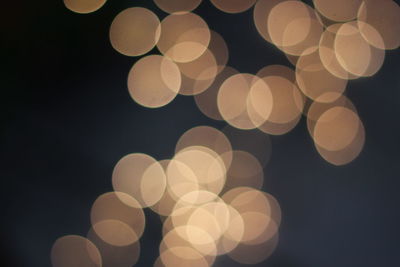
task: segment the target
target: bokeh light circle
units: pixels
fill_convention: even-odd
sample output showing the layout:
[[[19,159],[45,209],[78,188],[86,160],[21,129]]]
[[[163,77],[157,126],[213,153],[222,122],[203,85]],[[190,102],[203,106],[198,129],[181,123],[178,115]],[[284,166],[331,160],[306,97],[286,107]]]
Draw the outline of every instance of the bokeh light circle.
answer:
[[[140,205],[136,208],[152,206],[160,200],[166,189],[166,175],[161,165],[152,157],[141,153],[132,153],[134,154],[129,154],[120,159],[114,168],[112,176],[112,182],[114,190],[128,194],[134,198]]]
[[[102,267],[102,259],[99,251],[97,247],[89,240],[83,237],[75,235],[69,235],[58,238],[53,245],[51,251],[51,261],[53,267],[66,267],[77,266],[98,267]]]
[[[247,10],[253,6],[256,2],[258,0],[211,0],[211,2],[215,7],[224,12],[229,13],[238,13],[243,12]]]
[[[358,115],[349,109],[342,107],[335,107],[326,111],[319,117],[314,129],[313,135],[315,143],[327,150],[332,151],[342,150],[351,143],[352,143],[358,132],[361,123]]]
[[[144,107],[153,108],[159,108],[171,102],[175,98],[179,91],[181,86],[181,73],[178,66],[172,61],[160,55],[151,55],[142,58],[134,64],[128,75],[128,86],[129,92],[133,100]]]
[[[154,0],[154,3],[162,10],[166,12],[171,14],[174,13],[186,13],[191,11],[198,7],[198,5],[203,1],[201,0]]]
[[[161,23],[161,34],[157,46],[162,54],[176,62],[184,63],[192,61],[201,56],[207,50],[211,38],[211,34],[207,24],[201,17],[193,13],[185,13],[183,14],[172,14],[163,19]]]
[[[139,7],[132,7],[124,10],[115,17],[111,25],[109,33],[110,40],[113,47],[116,50],[120,53],[127,56],[139,56],[145,54],[154,48],[160,37],[160,22],[157,16],[151,11],[145,8]]]
[[[92,206],[90,215],[92,226],[94,226],[98,223],[108,220],[108,221],[97,227],[92,227],[98,236],[106,242],[112,245],[120,245],[124,242],[128,242],[131,244],[135,242],[142,236],[145,225],[145,218],[143,210],[141,208],[137,208],[138,202],[133,198],[127,194],[120,192],[109,192],[98,197]],[[131,233],[129,239],[124,239],[123,241],[114,239],[113,235],[108,232],[112,229],[119,232],[124,231],[126,232],[126,225],[135,233]],[[113,221],[120,221],[117,223]],[[119,222],[123,222],[123,225]]]
[[[63,0],[66,7],[70,10],[77,13],[85,14],[90,13],[96,11],[102,7],[106,2],[108,0]]]

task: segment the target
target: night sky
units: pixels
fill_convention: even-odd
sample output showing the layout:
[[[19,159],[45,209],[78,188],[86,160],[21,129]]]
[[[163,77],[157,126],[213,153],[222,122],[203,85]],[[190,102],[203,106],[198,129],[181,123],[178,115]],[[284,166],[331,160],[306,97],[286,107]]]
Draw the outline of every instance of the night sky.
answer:
[[[3,2],[1,21],[2,50],[0,133],[2,208],[0,245],[2,266],[50,266],[50,249],[55,240],[64,235],[75,234],[85,236],[90,227],[90,207],[99,195],[112,190],[111,176],[114,165],[124,155],[136,152],[146,153],[159,160],[173,157],[176,142],[183,133],[194,126],[207,125],[223,130],[227,123],[212,120],[203,115],[196,106],[193,97],[179,96],[169,104],[159,109],[148,109],[136,104],[129,95],[126,82],[129,70],[138,58],[124,56],[113,50],[108,37],[109,27],[114,17],[125,8],[136,6],[148,7],[162,19],[166,15],[149,0],[110,0],[97,12],[84,15],[67,10],[61,0],[49,1]],[[304,117],[293,131],[281,136],[272,136],[272,157],[265,169],[265,181],[263,190],[275,196],[280,203],[283,216],[278,247],[270,259],[256,266],[295,267],[399,266],[400,186],[400,55],[399,50],[387,51],[384,65],[376,75],[349,82],[346,94],[355,104],[366,129],[366,141],[364,149],[356,160],[346,166],[336,167],[326,162],[318,154],[309,135]],[[240,14],[225,14],[205,0],[195,12],[203,17],[211,28],[224,37],[230,50],[229,65],[242,72],[255,73],[264,66],[274,64],[291,65],[282,52],[262,39],[255,28],[252,17],[252,9]],[[146,210],[146,230],[141,240],[142,252],[137,266],[151,266],[157,257],[161,233],[161,221],[152,211]],[[217,259],[215,266],[239,266],[225,256]],[[148,54],[158,54],[156,48]]]

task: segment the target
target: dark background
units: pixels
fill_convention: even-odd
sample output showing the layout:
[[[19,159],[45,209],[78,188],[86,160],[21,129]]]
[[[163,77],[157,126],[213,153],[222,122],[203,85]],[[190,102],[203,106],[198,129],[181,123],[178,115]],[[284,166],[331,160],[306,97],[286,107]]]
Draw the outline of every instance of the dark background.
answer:
[[[124,155],[135,152],[147,153],[158,159],[171,158],[177,139],[187,130],[198,125],[210,125],[220,129],[226,124],[208,119],[197,108],[192,97],[179,96],[167,106],[159,109],[147,109],[136,104],[129,96],[126,84],[127,75],[136,58],[125,57],[113,50],[108,39],[108,30],[112,20],[123,9],[133,6],[148,7],[162,18],[166,15],[149,0],[109,0],[99,11],[85,15],[77,14],[67,10],[61,0],[49,1],[5,1],[1,8],[1,112],[0,152],[1,162],[1,200],[0,262],[2,266],[50,266],[49,254],[52,244],[57,238],[67,234],[85,235],[90,227],[89,215],[92,202],[101,194],[112,190],[111,175],[115,163]],[[307,132],[304,118],[292,132],[272,139],[273,148],[272,157],[265,169],[266,176],[264,190],[274,195],[281,204],[283,218],[280,230],[280,242],[273,256],[257,266],[290,267],[400,266],[399,242],[400,130],[400,52],[396,50],[387,52],[385,63],[375,76],[349,82],[347,94],[356,105],[366,128],[366,145],[358,159],[346,166],[336,167],[327,163],[318,155]],[[195,12],[202,15],[212,29],[220,33],[227,41],[230,51],[230,65],[242,72],[254,73],[266,65],[275,64],[290,65],[283,54],[259,36],[252,21],[252,10],[234,15],[222,13],[205,0]],[[151,266],[157,256],[161,226],[159,219],[151,211],[146,211],[147,221],[146,231],[141,240],[142,251],[138,266]],[[237,266],[230,259],[221,257],[214,266]]]

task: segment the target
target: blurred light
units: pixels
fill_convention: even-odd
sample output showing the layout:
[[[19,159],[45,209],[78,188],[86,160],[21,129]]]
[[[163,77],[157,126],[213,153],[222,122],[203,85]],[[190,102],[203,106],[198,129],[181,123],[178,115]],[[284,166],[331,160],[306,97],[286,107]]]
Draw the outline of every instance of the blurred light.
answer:
[[[338,21],[338,22],[354,20],[357,17],[357,13],[361,4],[364,0],[334,0],[336,1],[328,0],[313,0],[314,5],[317,10],[325,17],[333,21]]]
[[[211,2],[215,7],[224,12],[229,13],[238,13],[243,12],[247,10],[253,6],[257,0],[211,0]]]
[[[273,97],[269,85],[262,79],[260,79],[256,76],[251,85],[247,98],[247,114],[249,118],[253,125],[257,127],[261,125],[268,120],[272,112],[273,108]]]
[[[389,0],[363,0],[358,13],[358,21],[363,23],[359,25],[360,31],[369,43],[374,46],[381,49],[397,49],[400,45],[400,7],[395,1]],[[375,36],[370,34],[368,28],[364,25],[369,25],[375,29],[383,39],[383,43],[380,40],[376,41]]]
[[[135,242],[129,245],[125,246],[115,246],[108,243],[103,240],[97,234],[92,227],[89,231],[87,235],[88,239],[92,241],[98,248],[100,252],[102,260],[102,267],[130,267],[136,264],[139,258],[141,249],[139,242]],[[81,266],[79,265],[71,265],[67,267],[76,266]]]
[[[256,76],[249,74],[239,74],[236,74],[230,77],[223,82],[218,93],[217,100],[219,111],[222,117],[231,125],[237,128],[244,129],[253,129],[262,124],[266,119],[261,116],[269,117],[271,106],[268,102],[272,103],[271,95],[269,91],[270,88],[261,80]],[[260,103],[253,98],[248,97],[251,91],[259,91],[262,95],[266,97],[267,104],[261,108],[259,105]],[[258,118],[254,120],[259,125],[255,125],[250,116],[248,110],[249,105],[253,107],[252,116],[255,117],[258,109]],[[255,90],[253,86],[256,86]]]
[[[186,131],[179,139],[176,145],[175,152],[177,153],[185,148],[195,146],[202,146],[210,149],[215,152],[220,156],[221,156],[227,152],[230,152],[232,149],[231,143],[224,133],[212,127],[206,126],[197,126]],[[222,159],[225,165],[226,170],[230,166],[232,158],[233,157],[225,156]]]
[[[53,267],[64,267],[79,266],[98,267],[102,267],[102,258],[98,249],[91,241],[83,237],[75,235],[70,235],[64,236],[56,240],[52,247],[51,252],[51,261]]]
[[[261,189],[264,182],[264,174],[263,169],[261,165],[257,159],[253,155],[249,153],[244,151],[234,150],[235,151],[223,153],[222,158],[226,155],[232,157],[232,162],[229,169],[227,173],[227,177],[225,187],[225,191],[236,187],[242,186],[246,186],[258,189]]]
[[[272,40],[268,30],[268,19],[271,11],[274,7],[280,3],[287,1],[288,0],[258,0],[255,5],[254,10],[253,17],[255,25],[259,34],[267,41],[271,43],[272,43]]]
[[[96,223],[92,226],[94,231],[96,232],[101,239],[113,246],[127,246],[132,244],[139,240],[135,232],[126,224],[120,221],[116,220],[103,220]]]
[[[306,113],[307,119],[307,126],[310,136],[313,137],[314,133],[314,129],[317,122],[319,118],[323,113],[332,108],[337,107],[344,107],[351,110],[356,113],[357,113],[357,111],[353,103],[346,97],[342,95],[339,95],[337,99],[334,101],[329,103],[325,103],[321,101],[316,101],[311,104]]]
[[[166,177],[163,167],[153,158],[145,154],[137,153],[127,155],[120,160],[118,162],[114,168],[112,178],[113,187],[115,191],[123,192],[133,197],[139,204],[137,208],[152,206],[160,200],[163,195],[166,188]]]
[[[196,175],[192,169],[184,163],[174,159],[169,162],[167,169],[167,177],[168,189],[173,199],[177,200],[188,192],[196,191],[200,189],[200,186]]]
[[[202,267],[206,267],[211,266],[207,261],[204,256],[194,249],[189,247],[172,247],[162,252],[160,256],[161,260],[166,267],[172,266],[179,267],[186,267],[191,266]]]
[[[115,50],[124,55],[129,56],[139,56],[145,54],[154,48],[160,37],[160,22],[157,16],[151,11],[145,8],[137,7],[132,7],[124,10],[115,17],[111,25],[109,34],[111,43]]]
[[[304,100],[297,86],[286,78],[279,76],[268,76],[263,78],[263,79],[269,87],[271,91],[273,100],[273,105],[271,113],[268,119],[269,122],[278,123],[282,123],[282,124],[290,122],[298,117],[301,113],[303,109]]]
[[[104,241],[112,245],[122,245],[122,242],[129,242],[131,244],[137,241],[143,233],[145,225],[145,218],[143,210],[137,207],[138,202],[130,196],[121,192],[109,192],[98,197],[92,206],[90,219],[94,230],[99,237]],[[122,231],[126,231],[126,225],[135,233],[130,233],[130,238],[127,240],[116,240],[113,233],[112,235],[109,231],[114,229],[117,233],[121,231],[121,223],[117,224],[114,221],[119,221],[125,224],[122,229]],[[106,220],[114,220],[102,225],[95,226],[99,223]],[[109,228],[113,225],[113,229]]]
[[[341,25],[337,32],[335,40],[334,47],[337,59],[339,63],[345,70],[354,75],[359,76],[367,76],[367,72],[371,62],[373,56],[372,54],[371,47],[365,40],[362,36],[358,29],[356,22],[349,22]]]
[[[183,14],[172,14],[163,19],[161,23],[161,35],[157,46],[161,53],[176,62],[184,63],[192,61],[201,56],[206,50],[210,42],[211,34],[207,24],[202,18],[195,14],[191,13],[187,13]]]
[[[400,46],[400,7],[392,0],[314,0],[315,10],[303,2],[295,0],[210,0],[214,6],[226,13],[237,13],[245,11],[255,5],[253,16],[256,29],[262,37],[282,51],[296,70],[280,65],[268,65],[254,74],[240,73],[227,65],[229,57],[228,45],[222,36],[211,30],[201,17],[191,12],[200,5],[201,0],[153,0],[158,7],[169,14],[161,22],[151,10],[138,7],[128,8],[115,17],[110,28],[110,42],[117,51],[126,56],[140,56],[149,52],[156,46],[162,55],[148,55],[136,61],[129,73],[128,88],[132,99],[144,107],[157,108],[170,103],[178,94],[193,95],[200,110],[207,116],[216,120],[225,120],[229,125],[221,131],[207,126],[199,126],[189,129],[179,138],[172,158],[159,161],[145,154],[135,153],[123,157],[115,166],[112,177],[113,192],[103,194],[93,203],[90,214],[91,224],[87,239],[79,236],[64,236],[55,241],[51,253],[51,260],[54,267],[85,266],[131,266],[138,261],[140,252],[140,239],[144,231],[146,221],[143,209],[147,207],[161,216],[163,238],[159,246],[160,255],[153,266],[212,266],[217,256],[226,254],[238,263],[257,264],[269,257],[277,246],[282,213],[278,202],[273,196],[260,190],[265,183],[264,168],[271,158],[271,135],[285,134],[295,127],[303,114],[307,116],[307,128],[317,150],[323,159],[334,165],[348,164],[360,154],[365,142],[365,129],[354,105],[344,94],[348,80],[374,75],[383,65],[386,49],[394,49]],[[106,0],[64,0],[65,5],[74,12],[87,13],[95,11],[104,4]]]
[[[335,100],[346,90],[347,80],[339,78],[331,74],[324,66],[321,61],[320,55],[317,50],[310,54],[306,54],[299,57],[296,67],[296,76],[297,84],[304,94],[315,101],[317,100],[323,102],[331,102]]]
[[[90,13],[96,11],[102,7],[106,2],[108,0],[63,0],[66,7],[73,12],[85,14]]]
[[[360,123],[359,129],[357,134],[352,143],[351,143],[342,150],[334,151],[330,151],[325,149],[321,147],[315,143],[316,149],[323,159],[332,164],[338,166],[347,164],[351,162],[358,157],[363,148],[365,141],[365,131],[364,127],[362,123]]]
[[[358,78],[359,76],[350,73],[343,68],[340,64],[337,58],[334,45],[337,32],[343,24],[333,24],[327,27],[321,37],[319,45],[319,52],[320,58],[322,63],[328,72],[329,72],[333,75],[339,78],[349,80]]]
[[[315,143],[319,146],[330,151],[335,151],[343,149],[351,143],[357,135],[360,122],[358,115],[349,109],[342,107],[335,107],[326,111],[319,117],[314,129],[313,135]]]
[[[246,264],[256,264],[261,262],[267,259],[273,253],[277,246],[279,238],[277,233],[273,238],[266,242],[259,244],[253,245],[249,245],[244,243],[240,243],[235,249],[227,255],[234,260],[239,263]]]
[[[181,14],[189,12],[193,10],[198,7],[202,0],[154,0],[154,3],[162,10],[166,12],[171,14],[174,13]]]
[[[218,73],[218,68],[216,60],[212,52],[207,48],[201,56],[192,61],[184,63],[178,63],[178,66],[181,72],[186,78],[194,81],[197,86],[188,87],[184,82],[182,86],[179,94],[188,95],[195,95],[200,93],[207,89],[213,82],[215,78]],[[202,86],[198,86],[199,83],[204,85]]]
[[[244,131],[234,128],[228,125],[223,129],[223,133],[226,135],[232,146],[233,150],[239,150],[247,152],[254,156],[259,162],[264,168],[269,161],[271,157],[272,153],[272,145],[270,136],[257,129]],[[225,158],[230,154],[226,153],[222,156]]]
[[[229,50],[227,44],[222,36],[218,33],[214,31],[210,31],[211,33],[211,37],[210,42],[208,48],[213,54],[216,60],[216,61],[218,68],[218,73],[219,73],[224,70],[225,67],[228,62],[229,56]]]
[[[152,210],[161,216],[169,216],[172,211],[172,210],[176,203],[176,199],[171,195],[170,188],[168,187],[167,186],[160,200],[153,205],[148,207]],[[170,160],[163,160],[159,161],[159,163],[162,167],[165,173],[167,172],[167,168],[169,163],[170,163]]]
[[[175,228],[165,234],[161,242],[160,247],[160,254],[167,250],[171,248],[178,247],[187,247],[192,248],[199,252],[206,260],[208,262],[212,264],[215,259],[216,249],[215,244],[212,239],[210,235],[204,230],[200,228],[192,226],[183,225]]]
[[[156,108],[164,106],[173,100],[178,93],[181,86],[181,74],[177,65],[169,59],[159,55],[151,55],[143,58],[136,62],[129,73],[128,80],[128,86],[129,92],[134,101],[143,106],[151,108]]]
[[[229,218],[228,227],[219,241],[217,245],[219,255],[220,254],[226,254],[230,252],[236,248],[243,239],[244,229],[245,227],[243,219],[240,213],[236,209],[229,205],[227,205],[229,212]]]
[[[274,44],[284,52],[291,55],[299,55],[303,54],[305,50],[318,45],[323,29],[316,16],[312,8],[305,4],[299,1],[284,1],[279,3],[273,7],[268,16],[268,32],[273,44]]]
[[[197,105],[201,112],[211,119],[218,120],[223,120],[223,118],[218,110],[217,97],[219,90],[223,82],[228,78],[238,73],[239,72],[230,67],[225,67],[216,77],[213,82],[208,89],[201,93],[194,96]]]

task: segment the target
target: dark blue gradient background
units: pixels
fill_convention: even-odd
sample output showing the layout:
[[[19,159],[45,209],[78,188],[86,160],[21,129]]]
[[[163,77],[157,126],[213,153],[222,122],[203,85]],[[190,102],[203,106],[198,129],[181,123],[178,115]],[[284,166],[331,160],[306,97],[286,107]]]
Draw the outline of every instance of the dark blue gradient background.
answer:
[[[115,163],[124,155],[135,152],[147,153],[158,159],[172,157],[176,141],[186,130],[198,125],[210,125],[220,129],[226,124],[208,119],[197,108],[192,97],[178,96],[171,104],[159,109],[145,109],[131,100],[126,87],[127,74],[137,58],[124,57],[112,49],[108,39],[108,28],[114,16],[127,7],[136,6],[148,7],[162,18],[166,16],[149,0],[111,0],[99,11],[86,15],[75,14],[66,9],[61,0],[49,1],[7,1],[2,4],[1,27],[1,130],[0,134],[1,178],[1,200],[0,262],[2,266],[26,266],[39,267],[50,266],[49,254],[52,244],[57,238],[67,234],[85,235],[90,227],[89,214],[92,203],[100,194],[112,190],[111,175]],[[365,148],[357,160],[346,166],[336,167],[327,163],[318,155],[307,132],[304,118],[293,131],[283,136],[272,137],[272,158],[265,170],[266,175],[264,190],[276,196],[281,205],[283,217],[278,248],[271,258],[256,266],[287,267],[337,267],[400,266],[399,260],[400,148],[400,52],[396,50],[387,52],[385,63],[375,76],[349,82],[347,94],[357,107],[367,132]],[[252,10],[234,15],[222,13],[205,0],[195,12],[205,18],[211,28],[221,34],[227,42],[230,50],[230,65],[242,72],[254,73],[265,65],[276,64],[290,65],[284,55],[258,35],[252,20]],[[146,211],[147,220],[146,231],[141,240],[142,252],[138,266],[151,266],[158,255],[158,247],[161,237],[161,224],[159,218],[150,211]],[[215,266],[239,266],[225,257],[217,259]]]

